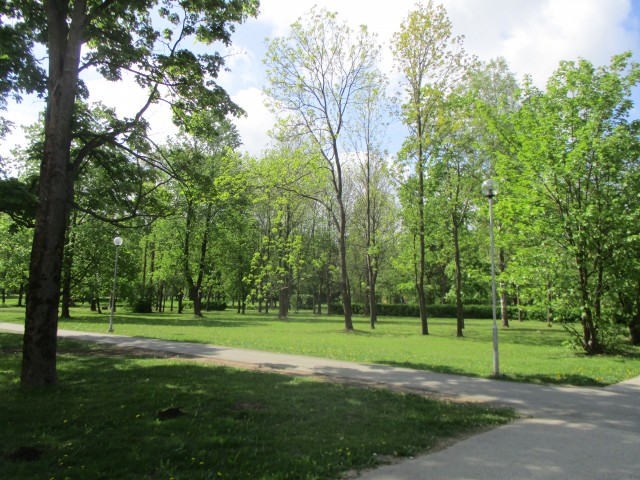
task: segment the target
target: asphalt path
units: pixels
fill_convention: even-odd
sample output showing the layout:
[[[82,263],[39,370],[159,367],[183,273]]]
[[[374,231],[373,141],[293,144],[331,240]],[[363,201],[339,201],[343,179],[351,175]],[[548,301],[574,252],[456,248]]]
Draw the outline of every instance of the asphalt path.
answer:
[[[96,333],[58,330],[59,337],[204,359],[218,363],[290,374],[312,375],[415,392],[465,401],[494,403],[514,408],[522,415],[522,420],[471,437],[442,450],[364,472],[358,478],[366,480],[457,480],[576,479],[589,480],[640,479],[640,377],[605,388],[589,388],[526,384],[452,375],[379,365],[370,365],[319,358],[200,344]],[[23,325],[0,322],[0,330],[22,333]]]

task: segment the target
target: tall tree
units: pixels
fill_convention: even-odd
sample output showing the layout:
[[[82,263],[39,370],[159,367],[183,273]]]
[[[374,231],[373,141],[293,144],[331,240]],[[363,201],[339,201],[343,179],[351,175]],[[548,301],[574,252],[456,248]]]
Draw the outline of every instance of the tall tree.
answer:
[[[238,110],[225,92],[213,81],[225,61],[219,54],[194,54],[181,46],[189,38],[209,44],[219,41],[229,45],[233,22],[240,22],[257,12],[257,0],[231,0],[227,2],[190,2],[143,0],[130,1],[48,0],[44,2],[30,1],[6,1],[2,13],[2,24],[21,23],[25,36],[20,53],[26,66],[36,61],[35,43],[42,43],[47,50],[46,105],[43,154],[40,169],[39,199],[30,267],[21,382],[25,387],[56,384],[56,336],[63,249],[68,217],[74,193],[74,182],[79,171],[86,166],[88,154],[101,145],[116,142],[133,129],[144,127],[143,113],[163,96],[173,105],[175,118],[181,123],[188,123],[188,113],[195,109],[209,109],[221,115]],[[132,72],[140,85],[150,88],[148,98],[142,101],[140,111],[131,118],[106,124],[101,132],[93,132],[84,149],[71,157],[76,99],[87,90],[79,75],[90,68],[112,81],[120,80],[123,71]],[[16,81],[9,89],[18,91],[22,84]]]
[[[356,179],[356,183],[364,187],[363,195],[365,206],[365,259],[368,311],[370,322],[370,327],[374,329],[377,320],[376,287],[379,270],[380,248],[378,240],[382,227],[384,196],[390,192],[383,192],[386,180],[385,175],[384,143],[386,139],[390,106],[384,92],[385,83],[383,79],[376,79],[356,94],[356,101],[361,106],[357,109],[354,119],[355,128],[350,132],[350,136],[355,154],[358,159],[359,174]]]
[[[398,32],[393,35],[392,48],[395,61],[402,76],[406,97],[402,106],[402,120],[410,128],[410,136],[405,140],[404,155],[415,162],[415,172],[417,179],[417,188],[415,198],[418,242],[416,244],[417,256],[415,284],[420,311],[422,334],[429,335],[426,307],[425,284],[426,265],[425,224],[425,173],[432,137],[435,110],[441,100],[459,80],[466,68],[468,58],[462,47],[463,37],[453,35],[451,23],[443,6],[434,4],[433,0],[429,0],[426,5],[418,5],[402,23]]]
[[[471,120],[473,96],[467,91],[465,95],[465,87],[451,93],[435,111],[436,120],[433,132],[432,143],[432,154],[429,164],[429,178],[427,182],[430,200],[438,204],[438,211],[445,213],[444,218],[432,220],[434,224],[443,223],[451,241],[446,241],[442,244],[453,246],[454,279],[457,325],[457,336],[463,336],[464,322],[462,291],[463,287],[462,282],[463,277],[460,241],[468,225],[469,214],[474,207],[478,194],[478,186],[481,182],[481,165]]]
[[[509,201],[527,204],[530,214],[521,219],[522,226],[529,234],[539,237],[543,231],[559,259],[553,267],[560,273],[560,265],[568,265],[570,277],[554,277],[562,288],[557,288],[558,300],[567,306],[580,305],[581,331],[573,331],[586,353],[600,353],[606,350],[605,333],[611,320],[611,313],[604,312],[603,299],[613,285],[607,282],[608,273],[617,255],[626,245],[629,234],[637,231],[637,227],[629,223],[629,203],[637,194],[631,177],[638,168],[639,122],[628,120],[632,106],[631,89],[640,83],[640,65],[630,61],[631,53],[612,57],[610,65],[598,68],[585,60],[563,62],[547,83],[546,92],[540,91],[529,84],[525,86],[523,106],[516,120],[517,133],[515,155],[504,156],[502,167],[517,196]]]
[[[202,289],[206,274],[212,270],[208,260],[215,224],[221,221],[226,214],[233,210],[234,204],[242,201],[245,188],[245,180],[240,165],[240,159],[234,151],[240,144],[237,131],[229,121],[218,122],[215,138],[204,139],[186,138],[172,144],[168,148],[167,157],[177,177],[175,184],[180,211],[179,219],[185,221],[180,231],[182,235],[182,251],[181,266],[188,289],[189,298],[193,303],[195,316],[202,316]]]
[[[324,160],[324,165],[332,186],[335,210],[330,204],[326,204],[338,233],[338,243],[340,255],[341,286],[344,311],[345,330],[353,330],[350,287],[347,262],[347,206],[345,202],[344,166],[345,162],[345,133],[353,123],[353,110],[356,106],[355,95],[363,88],[371,83],[379,58],[379,49],[375,43],[375,39],[363,25],[355,31],[344,23],[339,22],[336,14],[313,8],[304,19],[300,19],[291,26],[291,32],[287,37],[273,39],[270,43],[265,61],[269,84],[267,91],[275,110],[283,111],[289,114],[285,121],[299,126]]]

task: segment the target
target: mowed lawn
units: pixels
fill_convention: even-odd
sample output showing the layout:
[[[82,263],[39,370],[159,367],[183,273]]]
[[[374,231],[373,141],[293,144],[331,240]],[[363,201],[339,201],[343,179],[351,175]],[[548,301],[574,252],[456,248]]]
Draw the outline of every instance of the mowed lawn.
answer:
[[[480,404],[460,404],[382,390],[321,381],[313,378],[257,372],[190,361],[124,352],[112,347],[62,340],[58,343],[58,386],[32,390],[19,388],[21,334],[0,333],[0,478],[16,480],[70,479],[167,480],[230,479],[263,480],[338,479],[350,473],[443,446],[455,440],[514,420],[514,411]]]
[[[463,338],[456,337],[455,319],[429,319],[430,336],[420,335],[419,318],[381,317],[375,330],[370,330],[367,317],[354,316],[355,332],[344,332],[342,317],[293,312],[288,319],[279,320],[276,315],[253,312],[242,315],[229,310],[222,312],[206,312],[203,318],[195,318],[191,312],[175,313],[132,314],[121,308],[114,317],[115,334],[212,344],[377,364],[381,364],[473,376],[490,377],[492,372],[492,322],[488,320],[467,320]],[[506,380],[540,383],[604,386],[640,375],[640,349],[626,345],[620,354],[604,356],[587,356],[567,345],[570,338],[560,325],[548,327],[546,323],[530,321],[512,321],[509,328],[499,327],[500,370]],[[96,314],[85,308],[74,308],[72,312],[72,320],[61,320],[58,328],[106,333],[109,319],[109,313]],[[23,322],[24,309],[9,307],[0,309],[0,321]]]

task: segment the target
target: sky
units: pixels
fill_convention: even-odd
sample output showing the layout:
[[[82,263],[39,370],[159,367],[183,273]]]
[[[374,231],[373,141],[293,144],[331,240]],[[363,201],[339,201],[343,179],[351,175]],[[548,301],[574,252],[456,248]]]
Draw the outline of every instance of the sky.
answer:
[[[530,75],[536,85],[542,88],[561,60],[587,59],[597,66],[607,64],[613,55],[631,50],[636,61],[640,61],[640,0],[435,0],[444,6],[453,25],[454,34],[465,36],[464,46],[467,52],[486,62],[502,55],[520,81],[526,73]],[[219,82],[248,115],[236,121],[243,143],[241,150],[257,156],[269,144],[268,132],[274,122],[274,117],[265,106],[261,91],[265,84],[265,69],[262,61],[266,48],[266,38],[286,35],[290,25],[315,5],[338,13],[338,18],[354,26],[363,24],[378,35],[383,54],[382,69],[390,78],[392,87],[398,86],[389,46],[393,34],[416,4],[416,0],[261,0],[260,16],[237,27],[232,39],[233,47],[228,53],[227,66],[231,70],[220,75]],[[92,100],[99,100],[116,108],[120,115],[135,113],[145,96],[132,83],[112,84],[95,76],[86,79]],[[6,116],[18,126],[34,123],[44,105],[42,100],[27,98],[20,105],[10,104]],[[150,114],[153,138],[160,143],[173,132],[168,111],[157,106]],[[0,145],[0,154],[5,155],[13,145],[25,142],[19,128]],[[403,138],[390,138],[390,147],[401,144]],[[640,89],[633,97],[640,105]],[[391,135],[402,135],[402,130],[394,130]]]

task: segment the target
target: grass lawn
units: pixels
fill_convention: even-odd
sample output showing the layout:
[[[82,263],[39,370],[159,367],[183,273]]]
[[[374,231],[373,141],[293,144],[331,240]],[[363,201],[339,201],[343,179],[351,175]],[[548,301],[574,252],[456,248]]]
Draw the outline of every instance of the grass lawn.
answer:
[[[510,421],[514,412],[481,405],[454,404],[411,395],[323,382],[308,378],[241,370],[184,360],[129,355],[107,347],[64,340],[59,341],[59,386],[45,390],[24,390],[18,387],[22,335],[0,332],[0,477],[8,479],[166,479],[341,479],[346,472],[374,466],[400,456],[413,455],[444,444],[456,438]],[[154,335],[157,326],[164,335],[177,336],[181,332],[191,338],[221,322],[241,321],[235,317],[201,320],[198,327],[185,316],[184,332],[167,316],[130,317],[132,332]],[[104,317],[86,316],[77,327],[104,330]],[[237,326],[246,332],[259,327],[258,317],[246,317],[249,325]],[[124,318],[118,316],[120,333],[125,333]],[[2,310],[3,321],[9,310]]]
[[[115,314],[114,325],[116,334],[205,343],[377,364],[382,364],[474,376],[489,377],[492,371],[492,333],[490,320],[467,320],[463,338],[456,338],[455,319],[430,319],[430,336],[420,336],[419,320],[415,318],[382,317],[374,331],[369,328],[367,318],[354,317],[355,332],[344,333],[342,317],[293,312],[288,320],[278,320],[275,314],[259,314],[255,312],[239,315],[233,311],[206,312],[204,318],[196,318],[190,312],[179,315],[175,313],[131,314],[122,309]],[[558,325],[549,328],[546,323],[513,321],[510,328],[499,328],[500,369],[505,379],[524,382],[603,386],[640,375],[640,349],[629,346],[619,355],[589,357],[564,345],[570,336]],[[61,321],[59,328],[106,333],[109,313],[96,314],[85,308],[72,309],[72,319]],[[0,308],[0,321],[23,322],[24,309]]]

